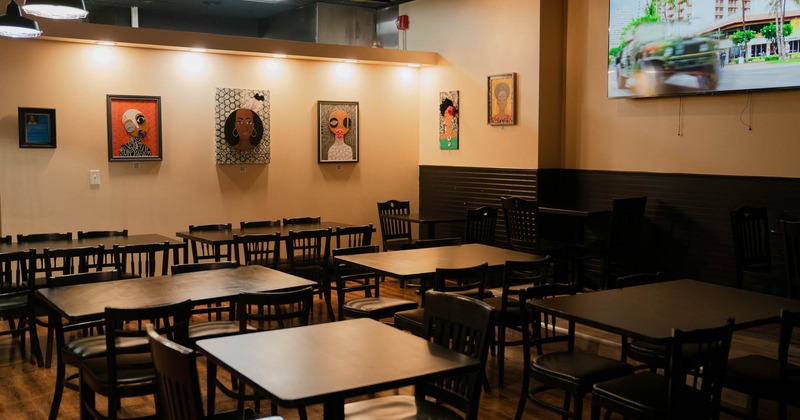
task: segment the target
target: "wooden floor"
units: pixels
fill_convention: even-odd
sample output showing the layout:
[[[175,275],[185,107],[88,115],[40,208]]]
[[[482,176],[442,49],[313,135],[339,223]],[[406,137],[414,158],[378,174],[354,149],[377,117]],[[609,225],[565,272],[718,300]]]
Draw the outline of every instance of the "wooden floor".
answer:
[[[24,360],[20,353],[18,343],[7,336],[0,336],[0,419],[47,419],[55,384],[55,368],[38,368],[29,360]],[[481,396],[479,419],[513,419],[519,401],[522,372],[522,353],[520,348],[511,348],[506,352],[505,375],[505,387],[499,388],[497,382],[497,359],[489,355],[487,373],[492,389]],[[749,353],[775,354],[777,328],[765,327],[735,334],[731,357]],[[619,356],[618,338],[605,332],[578,327],[578,338],[575,344],[581,349],[615,357]],[[123,408],[119,416],[129,417],[153,413],[153,401],[149,397],[129,400],[123,400]],[[78,392],[67,389],[64,393],[60,411],[59,419],[79,419]],[[414,299],[418,298],[413,289],[401,289],[395,280],[387,279],[381,291],[384,295]],[[528,403],[524,415],[526,419],[560,419],[561,417],[541,407]],[[723,399],[726,406],[742,409],[747,405],[747,397],[731,392],[726,392]],[[759,417],[767,419],[778,418],[775,404],[763,400]],[[328,322],[322,302],[317,302],[312,317],[315,323]],[[217,411],[235,408],[234,402],[217,392]],[[310,406],[308,410],[309,419],[322,419],[321,406]],[[278,413],[288,419],[298,418],[296,410],[283,409]],[[553,403],[558,403],[562,395],[554,390],[549,396]],[[201,378],[205,378],[205,363],[201,358],[198,364]],[[584,418],[589,418],[590,397],[586,396]],[[800,418],[800,411],[792,407],[789,418]],[[397,392],[409,395],[413,390],[409,387],[385,393]],[[40,343],[45,344],[46,331],[39,329]],[[106,403],[102,399],[98,399],[98,405]],[[723,414],[722,419],[734,418]],[[797,341],[793,347],[800,347]],[[266,410],[261,415],[269,414]]]

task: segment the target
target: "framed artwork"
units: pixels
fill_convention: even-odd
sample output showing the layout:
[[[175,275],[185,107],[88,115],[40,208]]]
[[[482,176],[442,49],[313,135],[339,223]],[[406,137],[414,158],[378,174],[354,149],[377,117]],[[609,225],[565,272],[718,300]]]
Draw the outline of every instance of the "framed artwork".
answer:
[[[56,118],[54,109],[34,108],[25,108],[19,107],[18,112],[19,136],[19,148],[56,148]]]
[[[507,74],[488,76],[488,112],[487,116],[489,125],[512,125],[516,124],[516,109],[515,105],[516,93],[516,73],[509,73]]]
[[[459,132],[459,115],[458,111],[459,107],[459,91],[452,91],[448,92],[440,92],[439,99],[439,146],[440,150],[457,150],[459,147],[459,140],[458,136]]]
[[[152,96],[139,96],[107,95],[108,161],[133,161],[162,160],[163,156],[161,126],[161,98]]]
[[[266,164],[270,162],[270,92],[265,90],[226,88],[216,88],[215,98],[216,142],[216,164]]]
[[[339,163],[358,162],[359,158],[358,119],[358,102],[318,101],[318,163]]]

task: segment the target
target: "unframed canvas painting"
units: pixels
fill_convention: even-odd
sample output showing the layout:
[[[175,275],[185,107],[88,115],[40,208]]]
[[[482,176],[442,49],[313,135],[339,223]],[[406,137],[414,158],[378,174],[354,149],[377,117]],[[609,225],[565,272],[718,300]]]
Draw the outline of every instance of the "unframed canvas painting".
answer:
[[[264,90],[225,88],[217,88],[215,96],[216,140],[216,164],[265,164],[270,162],[270,114],[269,91]]]
[[[459,91],[451,91],[449,92],[440,92],[439,117],[439,148],[442,150],[456,150],[459,148],[458,125]]]

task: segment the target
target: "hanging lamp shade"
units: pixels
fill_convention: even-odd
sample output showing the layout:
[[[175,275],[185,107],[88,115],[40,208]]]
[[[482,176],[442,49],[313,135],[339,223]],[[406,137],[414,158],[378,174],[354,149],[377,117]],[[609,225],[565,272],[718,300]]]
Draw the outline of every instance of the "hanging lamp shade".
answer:
[[[53,19],[80,19],[85,18],[88,14],[83,0],[25,0],[24,4],[22,8],[26,13],[31,15]]]
[[[29,38],[38,37],[43,32],[39,30],[38,23],[30,19],[22,17],[20,8],[14,0],[8,4],[5,16],[0,16],[0,36],[16,38]]]

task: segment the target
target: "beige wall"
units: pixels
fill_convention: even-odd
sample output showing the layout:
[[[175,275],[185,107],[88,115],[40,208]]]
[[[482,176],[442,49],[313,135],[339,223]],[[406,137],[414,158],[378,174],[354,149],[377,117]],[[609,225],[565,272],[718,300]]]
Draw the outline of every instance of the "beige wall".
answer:
[[[0,197],[3,234],[126,228],[133,233],[155,232],[170,235],[191,225],[320,214],[324,219],[353,223],[378,223],[374,202],[391,198],[409,198],[416,207],[418,192],[419,70],[406,67],[290,60],[119,47],[108,47],[41,40],[0,40],[0,49],[7,58],[0,62],[2,101],[0,107]],[[214,134],[214,93],[216,87],[269,89],[271,97],[271,164],[265,165],[227,166],[215,165]],[[107,162],[106,94],[161,96],[162,105],[164,161],[141,162],[138,170],[130,163]],[[316,162],[316,100],[359,101],[361,158],[358,164],[321,165]],[[18,149],[17,106],[57,109],[57,149]],[[101,186],[89,187],[89,169],[101,170]],[[186,70],[185,63],[190,56],[201,61],[196,71]],[[97,52],[103,50],[109,55],[106,62],[97,61]]]
[[[416,0],[401,6],[401,13],[410,15],[410,25],[407,33],[408,49],[438,52],[442,59],[438,66],[423,69],[420,82],[419,135],[420,165],[433,165],[514,168],[536,168],[538,163],[539,103],[539,0]],[[487,125],[487,76],[517,72],[517,125],[501,127]],[[460,91],[459,151],[439,151],[438,132],[438,108],[440,91]]]
[[[800,137],[794,123],[800,113],[800,90],[711,96],[636,100],[607,99],[607,70],[606,61],[607,41],[608,1],[586,0],[570,0],[568,11],[566,122],[564,151],[566,168],[625,171],[790,177],[800,177]],[[745,123],[752,125],[751,131]]]

